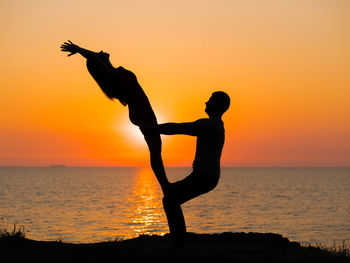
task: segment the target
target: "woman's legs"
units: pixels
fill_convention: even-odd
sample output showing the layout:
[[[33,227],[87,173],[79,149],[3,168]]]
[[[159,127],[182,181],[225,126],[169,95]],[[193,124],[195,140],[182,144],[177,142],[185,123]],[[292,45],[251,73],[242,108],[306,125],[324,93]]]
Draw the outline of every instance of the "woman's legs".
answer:
[[[166,175],[161,155],[161,139],[159,134],[154,134],[150,135],[145,135],[145,139],[147,143],[150,153],[150,161],[152,169],[155,174],[158,181],[159,182],[164,194],[167,192],[170,184],[166,176]]]

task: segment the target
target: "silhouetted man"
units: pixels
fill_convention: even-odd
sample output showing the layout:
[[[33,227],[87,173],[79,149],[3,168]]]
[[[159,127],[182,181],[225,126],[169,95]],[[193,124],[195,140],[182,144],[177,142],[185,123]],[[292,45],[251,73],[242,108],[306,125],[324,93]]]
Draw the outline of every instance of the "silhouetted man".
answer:
[[[184,242],[186,231],[186,227],[181,205],[182,204],[198,196],[208,192],[214,189],[218,183],[220,175],[220,160],[225,138],[224,124],[221,118],[224,112],[226,112],[230,104],[230,97],[224,92],[218,91],[213,93],[209,100],[206,103],[205,112],[208,114],[209,118],[200,119],[194,122],[186,123],[167,123],[147,128],[147,132],[155,132],[168,135],[181,134],[195,136],[197,137],[196,152],[193,164],[193,171],[189,176],[182,180],[171,184],[169,190],[165,195],[163,199],[163,203],[168,222],[171,235],[174,241],[179,244]]]
[[[157,120],[150,103],[142,88],[140,86],[134,73],[122,67],[114,68],[109,60],[109,54],[102,51],[97,53],[80,47],[69,41],[60,46],[63,52],[69,52],[68,56],[78,53],[87,59],[87,67],[89,72],[98,84],[106,96],[110,99],[118,99],[124,106],[128,105],[129,111],[129,118],[132,123],[140,127],[140,129],[143,133],[150,152],[151,166],[164,192],[168,190],[169,185],[165,172],[161,155],[161,140],[160,135],[155,133],[151,134],[145,134],[143,127],[149,125],[153,125],[157,124]]]

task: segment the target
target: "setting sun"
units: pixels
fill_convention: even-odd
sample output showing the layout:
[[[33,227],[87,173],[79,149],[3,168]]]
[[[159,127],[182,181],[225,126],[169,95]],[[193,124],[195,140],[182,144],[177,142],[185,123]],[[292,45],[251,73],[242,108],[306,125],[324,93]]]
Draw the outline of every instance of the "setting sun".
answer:
[[[196,1],[181,1],[176,4],[165,1],[137,2],[106,1],[103,5],[97,5],[92,1],[81,2],[55,1],[5,1],[0,2],[3,39],[1,43],[2,57],[0,64],[2,75],[0,117],[0,166],[35,166],[63,163],[70,166],[149,166],[148,149],[138,128],[129,122],[127,108],[106,98],[88,72],[84,60],[77,56],[68,57],[59,50],[60,45],[68,39],[91,50],[108,52],[114,67],[122,66],[134,72],[151,103],[159,122],[186,122],[205,117],[204,104],[215,90],[225,90],[231,97],[231,107],[224,117],[226,138],[222,159],[223,166],[350,166],[350,143],[348,137],[350,130],[349,107],[349,37],[350,24],[347,18],[350,8],[346,2],[305,2],[281,3],[277,1],[257,2],[253,5],[240,1],[203,2],[199,9]],[[178,135],[170,139],[163,135],[163,156],[166,165],[174,166],[191,165],[195,141]]]

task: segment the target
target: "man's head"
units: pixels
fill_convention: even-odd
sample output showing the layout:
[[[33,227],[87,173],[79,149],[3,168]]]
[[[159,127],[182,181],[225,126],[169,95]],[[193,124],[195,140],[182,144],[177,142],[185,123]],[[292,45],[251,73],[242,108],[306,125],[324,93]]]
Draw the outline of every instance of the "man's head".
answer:
[[[212,94],[212,95],[208,101],[206,102],[206,106],[205,111],[209,116],[216,115],[221,116],[226,112],[230,105],[230,97],[225,92],[221,91],[217,91],[213,93]]]

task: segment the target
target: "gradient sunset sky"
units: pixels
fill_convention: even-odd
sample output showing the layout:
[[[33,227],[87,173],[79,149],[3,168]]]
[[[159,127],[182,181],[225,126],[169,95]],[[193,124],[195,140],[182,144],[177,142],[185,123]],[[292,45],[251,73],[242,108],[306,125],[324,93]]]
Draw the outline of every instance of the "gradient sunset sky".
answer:
[[[136,74],[151,103],[160,122],[186,122],[205,117],[205,103],[215,89],[226,91],[231,97],[231,108],[224,116],[226,139],[222,159],[222,166],[350,166],[350,0],[250,1],[219,0],[135,1],[16,0],[0,0],[1,53],[0,68],[1,75],[0,102],[0,166],[37,166],[55,164],[64,164],[70,166],[149,166],[148,149],[138,129],[129,122],[127,108],[106,98],[87,71],[84,59],[78,55],[68,57],[60,51],[60,45],[69,39],[78,45],[96,51],[102,50],[111,54],[111,62],[116,67],[122,65]],[[165,136],[163,140],[163,156],[166,166],[191,166],[194,157],[195,138],[183,136]]]

